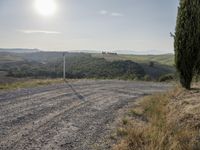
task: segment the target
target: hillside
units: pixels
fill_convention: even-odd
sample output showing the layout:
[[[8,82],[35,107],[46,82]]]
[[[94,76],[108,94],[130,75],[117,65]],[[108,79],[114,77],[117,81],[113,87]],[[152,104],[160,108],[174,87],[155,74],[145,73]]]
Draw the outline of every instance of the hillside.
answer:
[[[23,57],[19,56],[15,53],[5,52],[0,52],[0,63],[9,62],[14,62],[23,61],[24,60]]]
[[[110,62],[116,61],[120,61],[118,60],[125,61],[127,60],[135,62],[141,65],[147,75],[154,79],[158,79],[161,76],[167,74],[173,74],[175,71],[175,69],[173,65],[174,63],[174,56],[173,54],[155,55],[134,55],[128,54],[130,55],[121,54],[117,55],[103,54],[99,54],[95,53],[97,54],[92,54],[92,57],[99,58],[103,58],[107,60],[108,61],[112,61]],[[153,62],[153,67],[151,66],[150,65],[151,62]]]
[[[99,54],[95,53],[97,54],[92,54],[93,57],[102,58],[104,58],[109,61],[124,60],[129,60],[139,63],[149,63],[151,61],[156,62],[160,64],[172,66],[174,65],[174,55],[172,54],[155,55],[134,55],[128,54],[130,55],[125,54],[113,55],[103,54]]]
[[[140,62],[135,61],[127,59],[117,59],[111,62],[110,59],[97,57],[93,54],[81,53],[72,53],[66,52],[66,78],[104,78],[111,79],[116,78],[120,79],[151,80],[158,80],[162,75],[172,74],[176,71],[173,67],[155,62],[152,66],[150,63]],[[63,52],[45,52],[23,53],[16,53],[0,52],[1,56],[0,59],[0,71],[7,72],[8,76],[15,77],[62,77],[63,65]]]
[[[69,78],[116,78],[127,79],[142,78],[145,74],[143,68],[138,64],[131,61],[123,61],[109,62],[104,59],[98,58],[93,58],[90,54],[76,53],[77,54],[71,53],[66,54],[66,77]],[[15,58],[20,58],[24,61],[13,61],[2,63],[0,65],[0,71],[8,71],[8,76],[19,77],[40,77],[44,76],[51,77],[62,77],[62,73],[63,69],[62,68],[63,62],[62,53],[48,52],[37,52],[39,53],[21,54],[17,54]]]
[[[11,49],[5,48],[0,48],[0,52],[4,52],[15,53],[29,53],[38,52],[41,50],[37,49],[29,49],[15,48]]]

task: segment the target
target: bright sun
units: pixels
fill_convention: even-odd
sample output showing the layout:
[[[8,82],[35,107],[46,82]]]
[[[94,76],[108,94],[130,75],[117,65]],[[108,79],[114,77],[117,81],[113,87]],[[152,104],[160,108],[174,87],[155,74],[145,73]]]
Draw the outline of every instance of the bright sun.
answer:
[[[55,14],[57,6],[56,8],[56,5],[55,0],[35,0],[35,7],[38,13],[43,16],[53,16],[51,15]]]

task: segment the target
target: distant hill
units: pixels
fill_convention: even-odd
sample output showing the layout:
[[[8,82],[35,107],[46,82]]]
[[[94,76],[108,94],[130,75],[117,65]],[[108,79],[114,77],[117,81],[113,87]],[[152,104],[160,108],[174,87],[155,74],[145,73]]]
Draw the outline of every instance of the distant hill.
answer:
[[[41,50],[37,49],[24,49],[18,48],[14,49],[0,48],[0,52],[4,52],[15,53],[31,53],[38,52]]]
[[[21,57],[16,55],[16,53],[5,52],[1,52],[0,50],[0,63],[3,64],[1,63],[15,62],[22,61],[25,60]]]
[[[115,52],[119,54],[127,54],[130,55],[128,54],[133,55],[157,55],[166,54],[166,52],[164,52],[161,50],[150,49],[148,50],[116,50],[112,51]]]
[[[96,53],[97,54],[92,54],[93,57],[102,58],[106,59],[108,61],[112,61],[125,60],[129,60],[139,63],[147,63],[152,62],[150,61],[156,62],[160,64],[172,66],[174,65],[174,55],[172,54],[153,55],[139,55],[127,54],[111,55],[107,55]]]
[[[142,55],[144,56],[136,55],[112,55],[108,54],[104,55],[100,54],[76,53],[65,52],[66,54],[66,76],[69,78],[105,78],[112,79],[110,78],[127,79],[147,79],[158,80],[162,76],[168,74],[172,74],[175,72],[175,68],[171,65],[165,65],[172,63],[173,56],[169,55],[160,55],[156,56],[152,55]],[[9,76],[16,77],[62,77],[63,52],[50,52],[40,51],[38,52],[26,52],[22,53],[6,52],[0,52],[0,71],[7,72]],[[153,65],[149,62],[154,61]]]

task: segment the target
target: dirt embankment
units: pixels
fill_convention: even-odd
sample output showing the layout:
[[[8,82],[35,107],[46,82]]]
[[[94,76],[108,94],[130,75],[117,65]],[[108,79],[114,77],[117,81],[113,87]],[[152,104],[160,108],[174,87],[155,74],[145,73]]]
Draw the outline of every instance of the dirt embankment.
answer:
[[[166,93],[160,94],[156,94],[152,96],[148,96],[144,98],[135,105],[133,109],[131,109],[123,120],[119,123],[119,127],[117,130],[118,138],[120,139],[118,143],[114,146],[113,150],[132,150],[136,149],[149,150],[199,150],[200,148],[200,87],[197,83],[191,91],[187,91],[181,88],[177,88]]]

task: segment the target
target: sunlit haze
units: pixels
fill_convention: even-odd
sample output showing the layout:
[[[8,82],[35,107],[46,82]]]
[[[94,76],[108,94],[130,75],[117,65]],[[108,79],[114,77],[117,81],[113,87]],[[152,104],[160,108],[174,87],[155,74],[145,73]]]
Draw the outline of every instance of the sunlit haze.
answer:
[[[51,16],[55,13],[56,9],[56,5],[55,0],[35,0],[35,6],[36,10],[40,15],[47,16]]]
[[[100,51],[105,50],[116,51],[120,50],[125,52],[129,51],[153,53],[173,53],[173,40],[170,36],[170,32],[174,33],[177,13],[178,0],[99,0],[0,0],[0,48],[36,48],[44,50],[67,50],[71,51],[76,50],[81,50]]]

